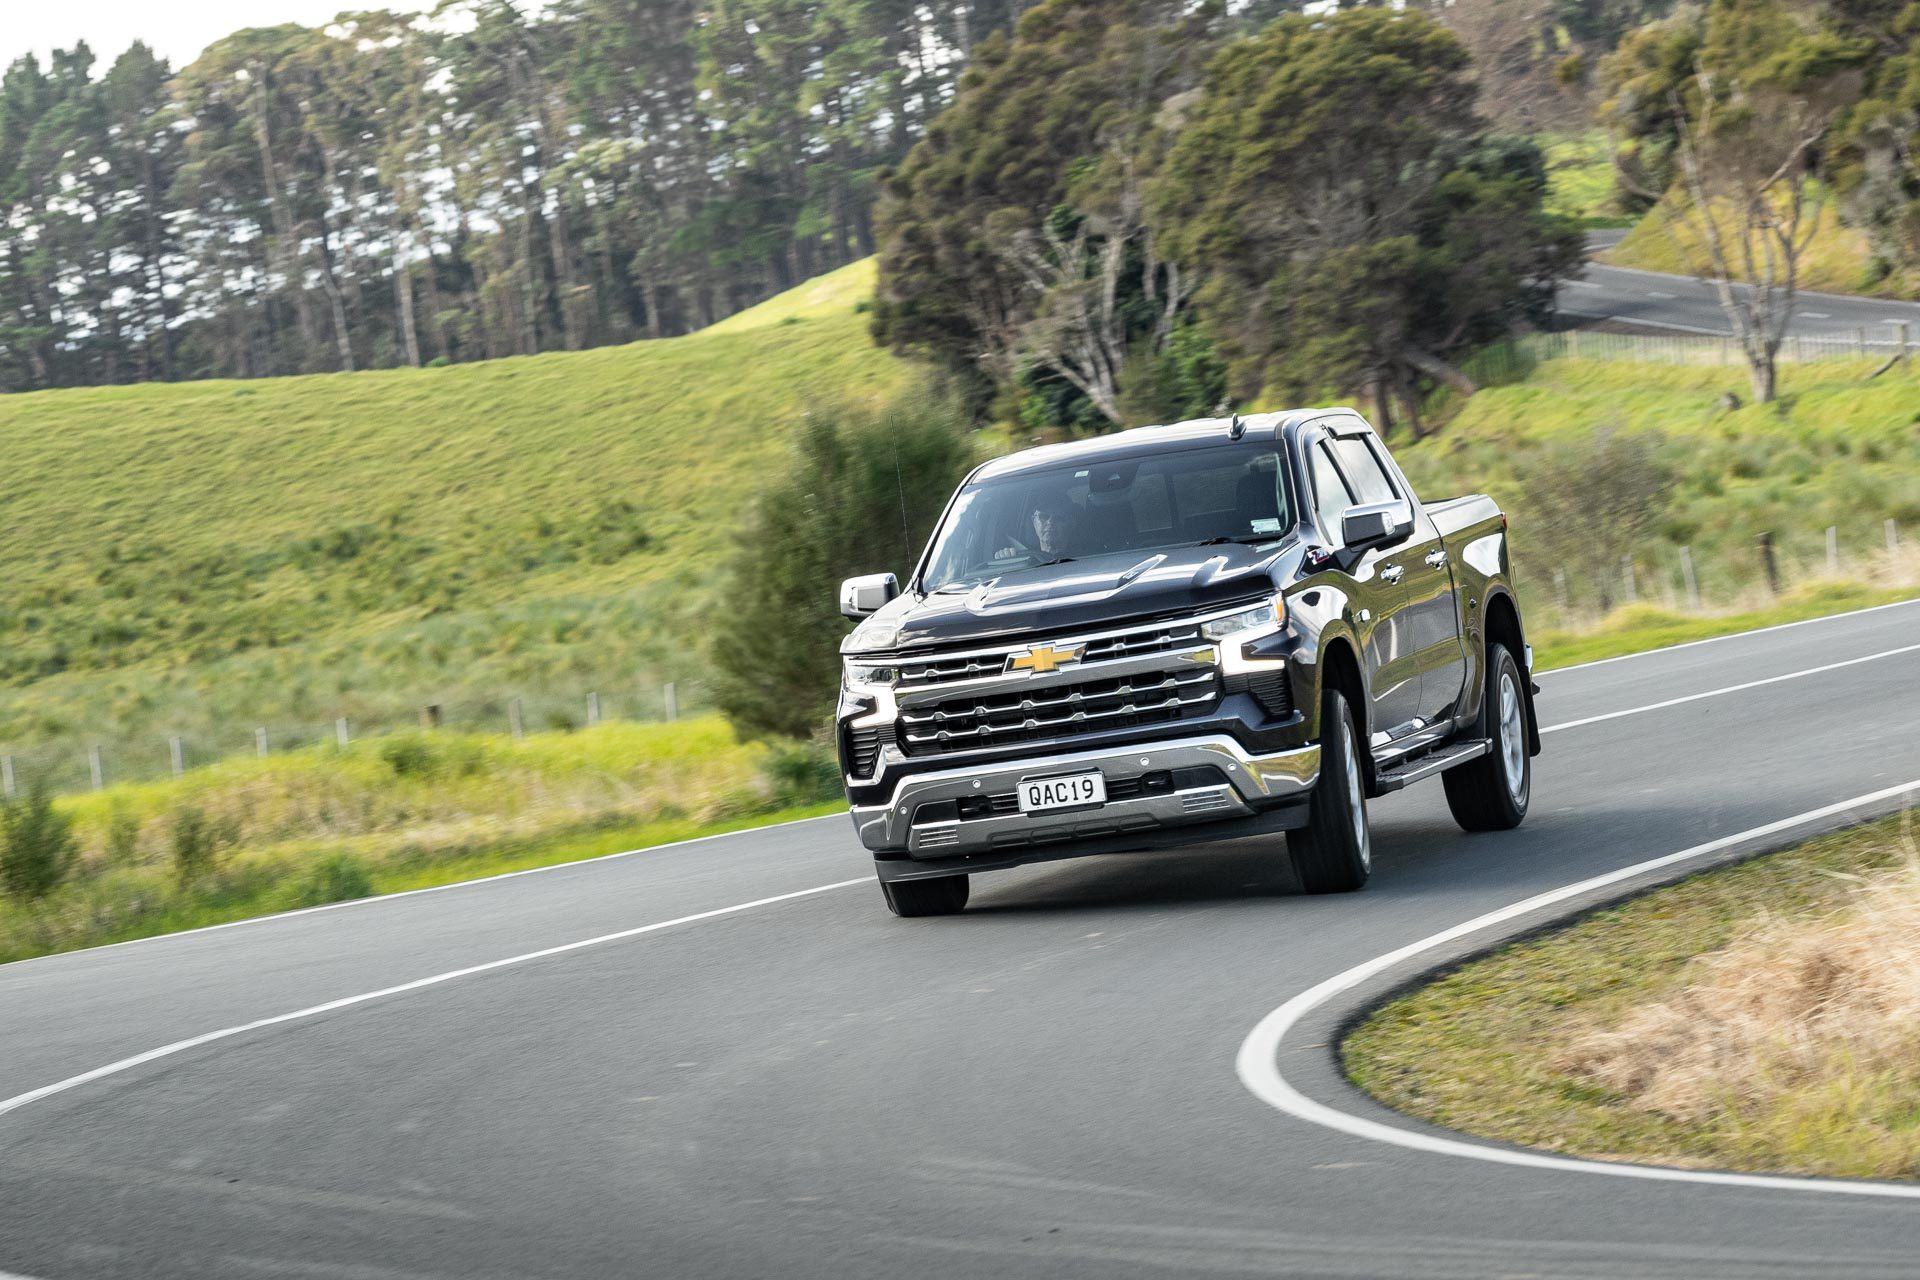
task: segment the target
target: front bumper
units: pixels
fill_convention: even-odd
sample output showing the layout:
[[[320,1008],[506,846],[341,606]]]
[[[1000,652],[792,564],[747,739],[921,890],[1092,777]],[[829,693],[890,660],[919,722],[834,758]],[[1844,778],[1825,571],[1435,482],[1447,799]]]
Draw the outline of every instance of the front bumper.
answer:
[[[1319,746],[1309,745],[1265,755],[1252,754],[1225,733],[1145,742],[1126,749],[1111,746],[902,776],[887,803],[852,807],[851,816],[862,843],[875,854],[883,879],[916,878],[961,870],[988,869],[1091,853],[1185,842],[1185,837],[1166,838],[1177,829],[1234,819],[1271,819],[1251,824],[1263,830],[1294,827],[1319,773]],[[970,817],[953,816],[963,800],[977,810],[983,799],[1013,792],[1022,780],[1097,768],[1107,779],[1109,792],[1127,793],[1098,806],[1029,814],[1000,810]]]

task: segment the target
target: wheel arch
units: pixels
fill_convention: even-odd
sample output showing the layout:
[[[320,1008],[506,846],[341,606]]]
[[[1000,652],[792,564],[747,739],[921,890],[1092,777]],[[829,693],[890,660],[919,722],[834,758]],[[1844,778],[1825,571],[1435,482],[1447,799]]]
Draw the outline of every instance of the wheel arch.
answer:
[[[1513,655],[1522,675],[1521,683],[1528,728],[1529,755],[1540,755],[1542,745],[1535,706],[1532,673],[1528,665],[1525,635],[1517,603],[1511,591],[1503,588],[1489,590],[1483,614],[1483,652],[1482,669],[1485,669],[1484,646],[1498,642]],[[1483,698],[1482,720],[1486,716]]]

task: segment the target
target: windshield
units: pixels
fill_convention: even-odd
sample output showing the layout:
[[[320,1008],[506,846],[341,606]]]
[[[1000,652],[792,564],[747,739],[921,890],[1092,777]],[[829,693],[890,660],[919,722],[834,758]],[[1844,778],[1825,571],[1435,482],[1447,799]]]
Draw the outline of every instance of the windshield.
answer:
[[[1213,446],[1100,463],[1067,464],[985,480],[963,489],[937,536],[922,586],[927,591],[966,586],[1023,569],[1111,553],[1133,553],[1218,542],[1278,541],[1293,524],[1277,446],[1271,442]]]

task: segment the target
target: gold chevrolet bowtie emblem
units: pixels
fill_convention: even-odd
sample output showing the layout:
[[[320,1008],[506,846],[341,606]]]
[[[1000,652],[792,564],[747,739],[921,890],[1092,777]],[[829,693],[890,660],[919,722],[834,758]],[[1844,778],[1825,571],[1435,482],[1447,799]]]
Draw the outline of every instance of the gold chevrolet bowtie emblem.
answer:
[[[1042,646],[1009,656],[1007,663],[1007,671],[1028,671],[1036,673],[1049,673],[1062,666],[1077,662],[1084,652],[1084,645],[1061,649],[1050,646]]]

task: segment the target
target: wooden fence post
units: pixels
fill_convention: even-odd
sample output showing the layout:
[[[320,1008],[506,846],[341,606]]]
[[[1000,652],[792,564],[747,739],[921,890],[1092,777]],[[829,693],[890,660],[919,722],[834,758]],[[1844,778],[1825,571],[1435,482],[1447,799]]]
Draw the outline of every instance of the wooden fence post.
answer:
[[[336,742],[339,747],[344,748],[348,746],[350,741],[349,723],[347,717],[341,716],[336,719],[335,727],[336,733]]]
[[[1777,596],[1781,591],[1781,584],[1776,555],[1773,534],[1769,531],[1760,534],[1758,540],[1768,586],[1771,593]]]
[[[0,792],[8,799],[13,798],[16,793],[16,780],[14,759],[12,755],[0,756]]]
[[[268,730],[263,726],[255,729],[254,735],[256,755],[264,759],[269,753]]]
[[[1622,567],[1625,603],[1630,604],[1637,603],[1638,597],[1634,562],[1631,553],[1623,556]]]
[[[96,791],[103,790],[105,784],[102,754],[100,745],[96,744],[90,747],[88,754],[92,789]]]
[[[1887,518],[1885,522],[1885,537],[1888,554],[1890,559],[1897,557],[1899,550],[1899,538],[1897,522],[1894,518]]]
[[[1827,570],[1829,577],[1839,577],[1839,558],[1837,536],[1837,527],[1830,525],[1826,532]]]
[[[184,772],[184,760],[183,739],[178,735],[169,737],[169,757],[172,775],[179,778]]]
[[[524,736],[524,725],[522,699],[516,696],[509,700],[509,715],[510,731],[512,739],[517,742],[522,740]]]
[[[420,725],[423,730],[431,730],[438,729],[442,722],[442,710],[439,704],[425,704],[420,709]]]
[[[1689,607],[1697,611],[1701,608],[1701,603],[1696,574],[1689,546],[1681,546],[1680,555],[1684,584]]]
[[[665,718],[669,721],[677,721],[679,713],[676,682],[667,681],[663,689],[663,695]]]
[[[597,692],[590,692],[587,696],[587,711],[586,722],[589,727],[599,725],[601,718],[601,711],[600,698]]]
[[[1566,576],[1564,570],[1556,569],[1553,574],[1557,605],[1563,614],[1568,610],[1569,604]]]

